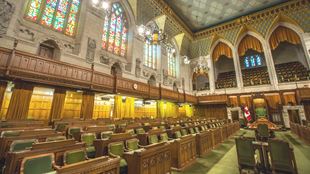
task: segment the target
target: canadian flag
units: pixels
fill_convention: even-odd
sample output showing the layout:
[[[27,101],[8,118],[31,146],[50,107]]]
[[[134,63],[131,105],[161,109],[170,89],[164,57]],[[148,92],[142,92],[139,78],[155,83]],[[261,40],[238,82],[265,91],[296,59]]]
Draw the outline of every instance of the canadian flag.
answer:
[[[244,116],[246,117],[247,121],[251,121],[251,115],[249,110],[247,106],[245,106],[243,110],[244,112]]]

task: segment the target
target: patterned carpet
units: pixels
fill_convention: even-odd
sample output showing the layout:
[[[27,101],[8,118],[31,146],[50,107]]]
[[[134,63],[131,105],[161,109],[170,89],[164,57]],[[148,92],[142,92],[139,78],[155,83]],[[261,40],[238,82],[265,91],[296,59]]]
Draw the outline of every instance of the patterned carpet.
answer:
[[[187,169],[183,172],[171,172],[174,174],[234,174],[239,174],[238,168],[237,155],[233,137],[226,141],[206,155],[201,158],[198,158],[196,163]],[[286,132],[276,132],[276,137],[284,140],[290,143],[294,149],[295,156],[297,164],[299,174],[310,174],[310,146],[306,144],[295,135],[288,131]],[[244,135],[248,137],[254,137],[254,131],[246,130],[241,130],[234,135],[236,136]]]

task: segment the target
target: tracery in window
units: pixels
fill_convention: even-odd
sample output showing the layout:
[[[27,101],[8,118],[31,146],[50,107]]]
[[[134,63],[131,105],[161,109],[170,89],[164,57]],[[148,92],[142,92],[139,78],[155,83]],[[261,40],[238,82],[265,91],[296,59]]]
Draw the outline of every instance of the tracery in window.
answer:
[[[173,76],[171,77],[176,77],[176,56],[175,49],[172,48],[171,50],[168,50],[168,75]]]
[[[262,59],[260,55],[256,54],[257,55],[252,55],[244,57],[244,64],[245,68],[250,68],[262,66]]]
[[[78,19],[78,15],[81,1],[79,0],[30,0],[29,3],[25,17],[27,19],[40,24],[44,26],[49,27],[60,32],[62,32],[67,35],[72,36],[74,35],[77,27]]]

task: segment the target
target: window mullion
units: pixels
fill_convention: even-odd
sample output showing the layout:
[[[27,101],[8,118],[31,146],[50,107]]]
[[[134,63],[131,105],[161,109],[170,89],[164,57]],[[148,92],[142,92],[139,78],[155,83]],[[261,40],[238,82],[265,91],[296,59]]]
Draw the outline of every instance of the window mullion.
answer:
[[[69,0],[71,1],[67,0],[69,1],[68,8],[67,6],[67,10],[64,20],[63,31],[61,32],[65,33],[67,28],[68,19],[70,14],[70,12],[72,5],[73,1],[72,3],[73,0]]]
[[[40,13],[39,11],[38,17],[36,23],[40,24],[41,22],[41,20],[46,8],[46,0],[42,0],[40,8]]]
[[[54,30],[55,28],[54,27],[54,23],[56,19],[56,16],[58,9],[59,4],[61,0],[57,0],[57,3],[54,11],[53,18],[51,24],[51,26]]]

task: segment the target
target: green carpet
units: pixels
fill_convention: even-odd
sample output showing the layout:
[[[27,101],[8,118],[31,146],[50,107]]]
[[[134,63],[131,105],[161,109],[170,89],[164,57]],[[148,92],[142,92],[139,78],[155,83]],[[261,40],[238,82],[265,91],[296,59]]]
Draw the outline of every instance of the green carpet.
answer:
[[[237,155],[233,137],[223,143],[206,155],[201,158],[198,158],[196,163],[187,169],[183,172],[172,172],[172,174],[232,174],[239,174],[238,168]],[[307,145],[296,136],[289,131],[285,132],[276,132],[276,137],[284,140],[288,142],[293,146],[299,174],[310,174],[310,146]],[[254,131],[246,130],[240,130],[234,135],[237,136],[243,135],[247,137],[254,137]]]

